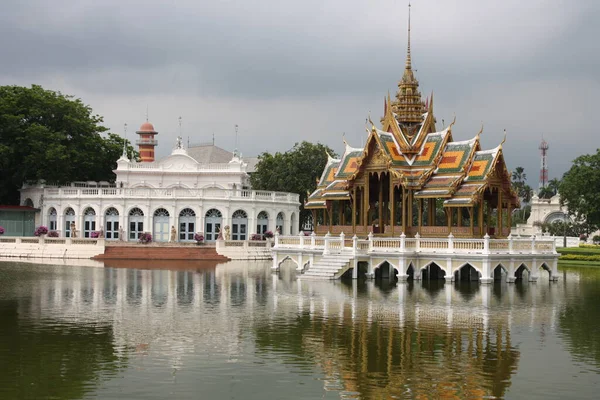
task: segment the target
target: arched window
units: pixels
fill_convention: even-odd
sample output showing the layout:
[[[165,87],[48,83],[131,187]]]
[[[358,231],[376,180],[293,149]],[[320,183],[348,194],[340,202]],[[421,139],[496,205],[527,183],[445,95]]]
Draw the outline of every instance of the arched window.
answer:
[[[128,217],[129,229],[128,240],[138,240],[139,237],[144,230],[144,214],[142,210],[136,207],[131,209]]]
[[[95,231],[96,227],[96,214],[94,209],[90,207],[89,207],[85,209],[84,214],[84,222],[83,237],[87,238],[91,238],[91,233]]]
[[[119,239],[119,214],[117,209],[113,207],[106,209],[105,216],[105,238],[108,240],[115,240]]]
[[[281,212],[280,211],[277,215],[276,220],[276,231],[281,234],[285,234],[284,227],[284,221],[285,217],[283,213]]]
[[[262,211],[258,214],[257,219],[257,231],[256,229],[257,234],[263,235],[268,229],[268,214],[266,211]]]
[[[153,240],[157,242],[165,242],[169,241],[170,228],[169,225],[169,212],[163,208],[159,208],[154,212],[153,221],[154,232],[153,233]]]
[[[248,221],[246,212],[242,210],[236,210],[232,216],[232,237],[231,235],[232,240],[246,240],[247,236],[247,225]]]
[[[56,208],[52,207],[49,209],[48,216],[48,227],[50,231],[56,231],[57,229],[57,213]]]
[[[65,211],[64,213],[65,217],[64,219],[65,223],[65,237],[75,237],[74,234],[76,234],[76,230],[75,221],[76,219],[74,210],[70,207],[69,206]],[[72,225],[75,228],[75,232],[72,232],[71,229]]]
[[[194,211],[189,208],[184,208],[179,214],[179,241],[193,241],[195,232],[196,220],[196,215]]]
[[[221,228],[222,220],[222,215],[220,211],[216,209],[211,209],[206,212],[205,217],[205,242],[211,242],[216,241]]]

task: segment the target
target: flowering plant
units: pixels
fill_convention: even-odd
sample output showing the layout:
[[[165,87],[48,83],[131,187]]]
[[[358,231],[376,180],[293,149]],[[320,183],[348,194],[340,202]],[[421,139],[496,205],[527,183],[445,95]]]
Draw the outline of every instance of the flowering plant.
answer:
[[[271,231],[267,231],[263,233],[264,238],[267,238],[268,239],[273,237],[273,232]]]
[[[198,233],[197,232],[194,236],[194,239],[197,243],[198,244],[202,243],[204,240],[204,236],[202,234]]]
[[[39,236],[44,235],[48,233],[48,228],[45,226],[40,226],[38,227],[37,227],[34,233],[34,236]]]
[[[51,231],[49,231],[47,235],[49,237],[59,237],[59,233],[57,231],[53,230]]]
[[[1,235],[5,233],[5,229],[1,226],[0,227],[0,235]]]
[[[262,235],[260,234],[252,234],[250,240],[256,241],[257,240],[262,240]]]
[[[146,231],[139,236],[139,242],[143,244],[147,244],[151,242],[152,242],[152,235]]]
[[[98,231],[93,231],[92,233],[91,231],[90,237],[93,238],[98,238],[100,234]]]

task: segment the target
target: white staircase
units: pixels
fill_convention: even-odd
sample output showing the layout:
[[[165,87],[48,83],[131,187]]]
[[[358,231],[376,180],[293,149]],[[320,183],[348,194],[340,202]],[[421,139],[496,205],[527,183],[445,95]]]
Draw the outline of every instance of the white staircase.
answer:
[[[322,279],[337,279],[347,270],[352,266],[351,260],[355,257],[353,255],[343,254],[336,254],[332,255],[325,255],[318,261],[311,265],[301,277],[303,278]]]

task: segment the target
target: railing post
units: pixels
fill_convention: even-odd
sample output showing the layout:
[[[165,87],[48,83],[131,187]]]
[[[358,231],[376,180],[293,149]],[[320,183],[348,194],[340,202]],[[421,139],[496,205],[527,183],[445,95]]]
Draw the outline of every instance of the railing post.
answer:
[[[275,238],[274,243],[274,248],[277,248],[279,245],[279,233],[280,232],[276,231],[274,237]]]
[[[373,233],[371,232],[369,232],[368,237],[368,251],[371,252],[373,251]]]
[[[416,238],[415,245],[415,250],[416,252],[420,252],[420,236],[418,232],[415,235],[415,240]]]
[[[355,234],[352,238],[352,254],[355,255],[357,254],[357,246],[358,238]]]
[[[448,249],[449,253],[453,253],[454,248],[454,244],[453,239],[454,237],[451,231],[450,234],[448,236]]]
[[[341,243],[340,247],[340,251],[343,252],[345,247],[345,235],[343,231],[340,234],[340,239]]]
[[[304,235],[303,231],[300,231],[298,235],[299,237],[300,248],[303,249],[304,247]]]
[[[536,248],[535,250],[536,244],[536,236],[534,235],[532,235],[531,248],[531,254],[536,254]]]
[[[488,254],[490,253],[489,248],[489,244],[490,236],[486,233],[484,237],[484,245],[483,252],[484,254]]]
[[[513,252],[513,241],[512,234],[509,234],[508,238],[507,236],[508,242],[508,250],[509,254],[512,254]]]
[[[315,239],[316,235],[314,231],[311,234],[311,248],[314,249],[315,247]]]
[[[400,236],[400,252],[404,253],[406,249],[406,236],[404,232],[402,232]]]
[[[324,246],[323,255],[325,255],[329,254],[329,239],[331,235],[330,236],[329,230],[324,237]]]

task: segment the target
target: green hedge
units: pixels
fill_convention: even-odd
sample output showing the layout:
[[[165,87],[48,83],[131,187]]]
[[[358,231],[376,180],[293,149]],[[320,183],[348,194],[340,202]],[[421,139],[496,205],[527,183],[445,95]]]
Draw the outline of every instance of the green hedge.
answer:
[[[586,255],[588,254],[566,254],[562,253],[559,259],[559,260],[564,261],[570,260],[587,261],[599,261],[600,263],[600,254]]]

